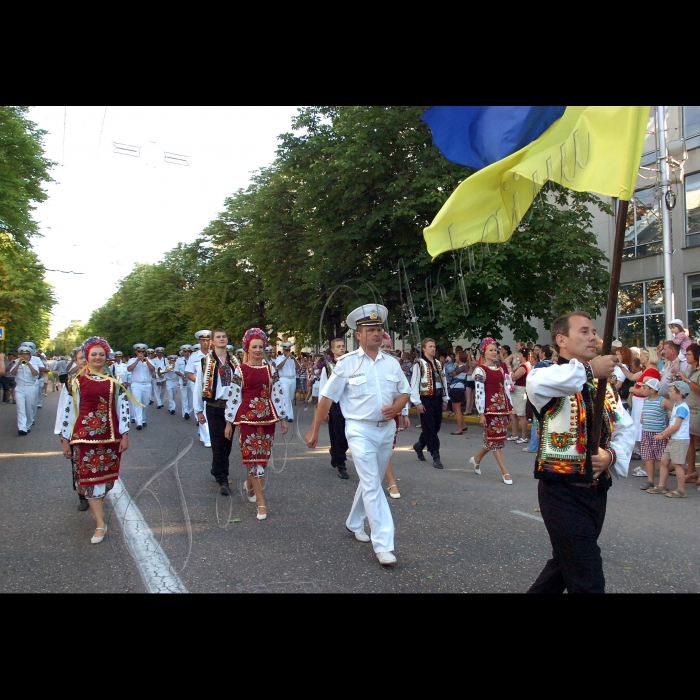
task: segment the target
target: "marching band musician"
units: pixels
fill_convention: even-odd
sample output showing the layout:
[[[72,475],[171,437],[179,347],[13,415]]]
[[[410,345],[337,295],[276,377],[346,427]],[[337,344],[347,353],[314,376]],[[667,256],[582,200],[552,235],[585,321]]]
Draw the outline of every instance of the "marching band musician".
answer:
[[[36,387],[41,365],[40,361],[32,356],[32,349],[25,344],[19,347],[18,358],[9,371],[9,375],[15,377],[16,381],[15,390],[15,399],[17,411],[18,436],[26,436],[30,431],[36,411]]]
[[[143,343],[135,343],[132,348],[136,351],[136,356],[127,369],[131,375],[131,392],[135,399],[143,405],[143,407],[136,404],[132,404],[135,415],[136,429],[141,431],[142,427],[147,427],[147,409],[152,390],[151,385],[151,377],[153,372],[155,372],[155,368],[146,355],[148,347]]]
[[[182,354],[175,362],[175,373],[179,378],[180,386],[182,417],[188,421],[193,410],[193,404],[192,383],[188,378],[186,371],[186,366],[192,351],[192,346],[188,344],[184,344],[179,347]]]
[[[211,339],[212,335],[210,330],[201,330],[194,333],[195,337],[199,342],[196,351],[192,352],[186,366],[186,372],[190,381],[195,382],[196,378],[195,374],[197,363],[201,364],[201,360],[209,353]],[[212,448],[208,422],[198,422],[198,426],[199,438],[206,448]],[[193,409],[195,406],[195,390],[193,385]],[[203,409],[206,413],[206,402]]]
[[[168,410],[171,415],[175,415],[176,401],[176,397],[178,388],[179,378],[174,369],[178,356],[174,354],[172,354],[167,357],[167,363],[164,374],[165,380],[165,384],[168,400]]]
[[[155,350],[155,356],[151,361],[151,362],[155,368],[155,373],[153,377],[152,385],[157,404],[158,409],[162,408],[164,404],[163,390],[166,388],[165,385],[166,380],[164,374],[167,361],[164,355],[164,347],[157,347]]]

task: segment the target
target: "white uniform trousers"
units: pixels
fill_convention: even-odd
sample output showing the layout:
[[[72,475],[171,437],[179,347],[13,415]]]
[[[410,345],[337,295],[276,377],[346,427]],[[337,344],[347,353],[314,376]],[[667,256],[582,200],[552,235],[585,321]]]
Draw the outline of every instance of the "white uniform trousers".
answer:
[[[37,389],[37,393],[36,406],[37,408],[42,407],[43,391],[44,383],[41,379],[37,381],[36,387]]]
[[[17,422],[18,430],[29,431],[32,425],[36,411],[36,395],[37,393],[35,384],[29,385],[20,385],[18,382],[15,388],[15,398],[17,413]]]
[[[134,417],[137,425],[141,425],[147,421],[147,411],[152,389],[149,381],[141,383],[137,382],[132,382],[131,388],[131,392],[136,400],[140,402],[143,406],[134,405]]]
[[[296,377],[280,377],[283,394],[285,398],[285,408],[287,415],[287,419],[294,419],[293,404],[296,391]]]
[[[185,414],[193,415],[193,395],[192,391],[193,385],[193,381],[189,381],[185,384],[180,382],[180,391],[182,411],[182,417],[184,418]]]
[[[168,399],[168,410],[173,412],[176,408],[176,399],[178,388],[178,381],[170,382],[166,381],[166,387]]]
[[[211,443],[208,421],[203,424],[198,424],[198,433],[200,441],[205,444]],[[206,418],[206,401],[203,401],[203,406],[205,418]]]
[[[156,403],[158,407],[163,405],[162,391],[162,387],[165,383],[159,383],[154,379],[151,380],[152,396],[153,399]]]
[[[382,482],[392,453],[395,424],[392,420],[382,427],[370,425],[346,418],[346,436],[358,477],[360,482],[356,492],[351,510],[346,522],[346,527],[355,533],[364,530],[364,518],[368,519],[371,531],[371,540],[375,552],[390,552],[394,550],[394,524],[390,508],[382,486]]]

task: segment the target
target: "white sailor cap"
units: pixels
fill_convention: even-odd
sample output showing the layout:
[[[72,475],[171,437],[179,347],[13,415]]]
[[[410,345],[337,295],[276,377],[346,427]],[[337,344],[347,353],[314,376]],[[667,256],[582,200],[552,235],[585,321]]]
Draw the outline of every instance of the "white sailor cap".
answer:
[[[155,353],[155,350],[152,348],[148,347],[146,350],[147,353]]]
[[[108,353],[108,359],[114,359],[115,357],[115,353],[111,352],[112,353]]]
[[[235,354],[244,353],[244,352],[243,348],[238,348],[240,349],[237,349]]]
[[[167,359],[177,359],[178,357],[179,356],[175,354],[171,354],[167,356]]]
[[[121,351],[116,351],[115,353],[114,351],[114,356],[123,356],[123,352]]]
[[[268,345],[269,346],[265,346],[264,350],[266,351],[264,352],[272,352],[272,347]]]
[[[292,343],[290,342],[285,342],[281,343],[281,345],[283,348],[286,347],[292,347]]]
[[[77,346],[70,352],[71,357],[73,357],[79,352],[83,350],[82,346]]]
[[[185,351],[183,350],[187,350],[191,351],[192,350],[192,346],[189,344],[184,344],[180,346],[180,350]]]
[[[25,344],[23,344],[19,346],[18,350],[18,354],[22,352],[29,352],[32,356],[34,353],[33,349],[29,346]]]
[[[234,348],[234,346],[230,344],[228,344],[227,346],[226,344],[226,349],[229,350],[233,350]]]
[[[25,341],[21,343],[20,347],[24,346],[28,346],[33,349],[36,350],[36,346],[33,342],[27,341]]]
[[[192,351],[199,351],[200,349],[200,345],[198,344],[196,344],[191,347]]]
[[[194,335],[196,339],[201,340],[210,340],[211,338],[212,332],[209,330],[198,330]]]
[[[358,326],[381,326],[388,317],[388,309],[382,305],[374,303],[362,305],[351,312],[346,319],[347,326],[356,331]]]
[[[136,350],[147,350],[147,345],[143,343],[137,343],[133,345],[133,349]]]
[[[164,352],[164,347],[163,347],[160,346],[155,348],[155,352],[160,352],[158,351]]]

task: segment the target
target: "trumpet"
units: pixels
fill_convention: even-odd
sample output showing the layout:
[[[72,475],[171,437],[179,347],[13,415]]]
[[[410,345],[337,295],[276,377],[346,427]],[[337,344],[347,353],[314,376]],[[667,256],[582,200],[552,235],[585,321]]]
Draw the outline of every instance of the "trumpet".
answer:
[[[166,365],[165,369],[159,367],[156,371],[158,377],[161,378],[163,377],[165,373],[174,371],[174,365],[170,364],[169,364],[167,365]]]
[[[29,363],[26,360],[22,359],[21,361],[21,365],[26,365]]]
[[[147,361],[147,358],[143,358],[145,359],[142,359],[142,363],[145,363],[143,364],[147,363],[148,359]]]

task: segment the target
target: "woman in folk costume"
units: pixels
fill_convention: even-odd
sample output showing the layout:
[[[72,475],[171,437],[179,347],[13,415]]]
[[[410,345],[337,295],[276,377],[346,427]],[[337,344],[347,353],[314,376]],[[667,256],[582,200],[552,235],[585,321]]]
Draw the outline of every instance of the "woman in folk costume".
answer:
[[[286,434],[288,430],[282,390],[277,369],[264,354],[264,348],[268,341],[265,332],[258,328],[248,329],[243,338],[244,361],[235,370],[225,411],[226,422],[225,437],[232,440],[233,425],[239,426],[239,440],[243,465],[247,467],[249,474],[245,487],[249,501],[257,503],[257,519],[264,520],[268,515],[263,493],[262,478],[271,455],[276,423],[281,420],[282,434]]]
[[[501,470],[504,483],[509,485],[513,483],[512,479],[506,468],[501,451],[505,443],[511,413],[513,408],[506,386],[506,373],[502,366],[498,364],[498,350],[495,340],[490,337],[485,337],[479,347],[480,353],[478,365],[474,372],[476,395],[476,405],[484,431],[483,448],[469,460],[476,474],[481,474],[480,463],[485,455],[492,451]]]
[[[102,541],[106,533],[102,500],[118,478],[122,454],[129,446],[129,407],[126,392],[121,384],[104,371],[110,346],[104,338],[92,336],[83,343],[83,351],[88,363],[71,380],[71,391],[63,411],[62,432],[63,454],[72,459],[75,483],[79,494],[85,496],[96,522],[96,531],[90,542],[95,544]]]

